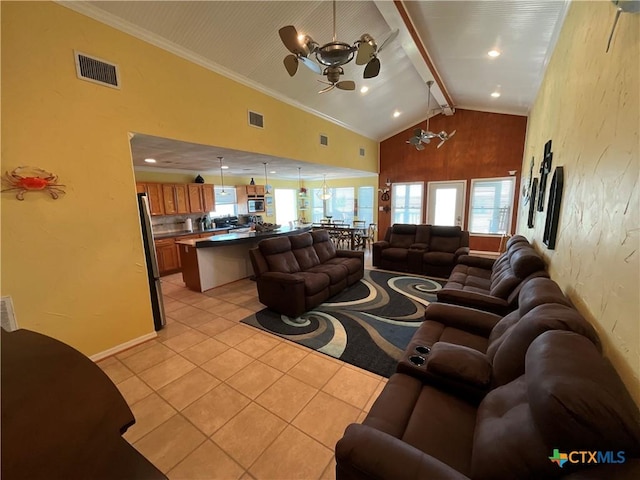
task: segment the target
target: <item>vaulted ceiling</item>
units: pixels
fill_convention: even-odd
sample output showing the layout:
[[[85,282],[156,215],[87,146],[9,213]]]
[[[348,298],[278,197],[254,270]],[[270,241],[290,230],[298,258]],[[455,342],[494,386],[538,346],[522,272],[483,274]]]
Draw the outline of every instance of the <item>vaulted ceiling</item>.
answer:
[[[333,90],[319,95],[325,78],[300,65],[294,78],[289,76],[282,62],[288,52],[278,34],[278,29],[293,24],[299,33],[309,34],[320,45],[332,41],[332,1],[119,1],[61,2],[62,4],[150,42],[284,101],[319,115],[375,140],[381,141],[426,119],[429,103],[426,81],[435,80],[430,107],[445,106],[448,114],[454,113],[455,108],[526,115],[534,100],[568,5],[568,0],[488,1],[340,1],[336,2],[336,32],[338,41],[352,44],[365,33],[372,35],[379,44],[396,28],[400,34],[380,52],[381,73],[373,79],[362,79],[364,68],[353,61],[346,65],[341,79],[356,81],[356,91]],[[488,56],[490,50],[499,51],[499,57]]]

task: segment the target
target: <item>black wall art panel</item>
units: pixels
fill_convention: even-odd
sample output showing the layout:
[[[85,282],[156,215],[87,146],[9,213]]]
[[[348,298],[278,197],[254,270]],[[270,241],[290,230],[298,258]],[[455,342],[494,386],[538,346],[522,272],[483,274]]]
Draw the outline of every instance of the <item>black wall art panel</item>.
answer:
[[[543,235],[543,243],[551,250],[555,249],[557,231],[558,227],[563,188],[564,178],[564,170],[562,166],[560,166],[555,169],[550,188],[545,227]]]
[[[528,228],[534,228],[534,222],[536,210],[536,204],[538,185],[538,178],[534,178],[531,184],[530,191],[530,199],[529,204],[528,219],[527,224]]]

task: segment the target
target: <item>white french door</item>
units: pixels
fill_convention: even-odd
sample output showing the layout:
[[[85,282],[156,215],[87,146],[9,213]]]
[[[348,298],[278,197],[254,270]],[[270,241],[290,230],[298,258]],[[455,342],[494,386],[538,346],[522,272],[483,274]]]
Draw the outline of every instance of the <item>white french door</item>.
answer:
[[[465,205],[466,179],[461,181],[440,181],[428,182],[427,189],[427,223],[432,225],[453,226],[459,226],[463,228],[463,224]]]

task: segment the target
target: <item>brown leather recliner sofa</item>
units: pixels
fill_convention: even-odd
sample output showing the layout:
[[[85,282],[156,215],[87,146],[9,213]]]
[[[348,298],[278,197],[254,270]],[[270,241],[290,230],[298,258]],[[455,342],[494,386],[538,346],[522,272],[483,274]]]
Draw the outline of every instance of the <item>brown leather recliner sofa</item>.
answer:
[[[387,229],[384,239],[373,244],[373,266],[386,269],[427,275],[444,278],[448,277],[461,255],[469,255],[469,233],[458,227],[435,226],[424,224],[395,224]]]
[[[564,330],[576,332],[590,339],[600,352],[601,348],[599,337],[591,325],[571,304],[554,281],[548,278],[534,278],[523,286],[519,294],[519,308],[504,317],[487,312],[460,306],[432,302],[425,310],[425,320],[414,334],[397,367],[397,371],[418,377],[442,388],[465,393],[465,398],[470,401],[479,401],[490,389],[508,383],[524,373],[525,356],[529,346],[536,337],[549,330]]]
[[[640,478],[640,413],[616,372],[590,339],[575,332],[551,330],[535,338],[527,350],[522,375],[488,392],[479,404],[466,401],[465,392],[441,389],[412,375],[397,373],[390,378],[362,424],[350,424],[336,446],[336,475],[339,480],[362,479],[460,479],[495,480],[544,478],[585,479]],[[591,455],[571,452],[593,452],[600,464],[588,463]]]
[[[463,255],[458,258],[458,263],[454,268],[444,287],[437,292],[438,301],[476,308],[504,315],[517,308],[518,294],[523,285],[532,278],[549,276],[543,259],[524,236],[516,235],[507,242],[506,251],[496,259]]]
[[[263,240],[249,252],[256,279],[260,302],[278,312],[291,317],[297,317],[310,310],[347,287],[359,281],[364,276],[364,251],[336,250],[326,230],[316,230],[311,232],[282,237],[276,237]]]

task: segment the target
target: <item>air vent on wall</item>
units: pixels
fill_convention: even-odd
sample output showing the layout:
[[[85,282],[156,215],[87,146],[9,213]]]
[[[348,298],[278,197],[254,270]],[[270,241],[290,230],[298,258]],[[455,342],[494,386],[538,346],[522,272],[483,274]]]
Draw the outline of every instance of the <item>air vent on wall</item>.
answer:
[[[13,331],[18,329],[17,322],[14,313],[11,297],[7,296],[0,298],[0,311],[1,325],[4,330],[9,331]]]
[[[95,83],[113,88],[120,89],[119,73],[117,65],[110,63],[98,58],[89,56],[80,52],[74,51],[76,68],[78,78]]]
[[[328,136],[321,134],[320,135],[320,144],[323,146],[328,146]]]
[[[256,112],[250,111],[249,112],[249,125],[259,128],[264,128],[264,116],[261,114]]]
[[[366,156],[365,155],[365,148],[361,147],[359,149],[359,155],[362,157]]]

